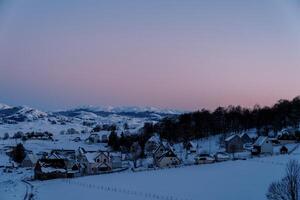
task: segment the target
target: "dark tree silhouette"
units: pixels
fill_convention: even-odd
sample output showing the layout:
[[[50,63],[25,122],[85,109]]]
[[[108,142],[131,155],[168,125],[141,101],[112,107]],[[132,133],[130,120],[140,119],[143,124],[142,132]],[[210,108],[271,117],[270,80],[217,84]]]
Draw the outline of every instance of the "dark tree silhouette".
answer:
[[[26,155],[24,146],[20,143],[18,144],[17,145],[17,146],[13,148],[11,156],[12,156],[13,161],[18,162],[16,163],[21,163],[24,159]]]

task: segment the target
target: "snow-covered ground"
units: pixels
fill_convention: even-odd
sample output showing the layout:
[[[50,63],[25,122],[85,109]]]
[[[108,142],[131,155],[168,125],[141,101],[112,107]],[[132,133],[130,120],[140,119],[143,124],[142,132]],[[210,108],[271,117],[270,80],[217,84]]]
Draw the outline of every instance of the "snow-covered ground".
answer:
[[[202,165],[140,172],[135,172],[127,171],[119,173],[85,177],[73,179],[62,179],[46,181],[33,181],[35,200],[59,199],[63,196],[65,200],[77,200],[96,197],[100,197],[107,200],[114,200],[118,199],[129,200],[158,199],[196,200],[200,198],[211,200],[227,199],[234,200],[252,200],[265,199],[265,194],[270,183],[280,179],[284,175],[285,165],[290,159],[295,159],[299,160],[300,147],[290,155],[284,155],[264,157],[237,161],[230,161],[206,165]],[[26,184],[20,181],[24,178],[32,176],[32,170],[18,169],[10,173],[4,173],[0,167],[0,199],[10,200],[11,199],[23,199],[26,192]],[[40,147],[40,151],[49,145],[49,149],[53,147],[49,141],[33,141],[24,144],[33,149]],[[58,146],[65,144],[66,146],[69,135],[60,136],[61,143],[58,142]],[[8,158],[5,154],[0,152],[0,163],[8,163]],[[207,140],[198,141],[203,148],[207,145]],[[287,147],[292,148],[297,145],[291,144]],[[210,140],[215,141],[212,137]],[[7,139],[5,142],[11,141]],[[71,148],[75,146],[67,146]]]
[[[265,194],[270,183],[279,179],[284,175],[285,165],[289,159],[298,159],[298,155],[286,155],[280,156],[253,159],[245,161],[233,161],[208,165],[194,166],[170,169],[134,173],[128,172],[87,177],[65,180],[55,180],[44,182],[34,182],[37,191],[36,196],[37,200],[59,199],[63,196],[65,200],[75,200],[99,197],[108,200],[112,200],[121,199],[125,200],[162,199],[194,200],[198,199],[217,200],[225,199],[230,200],[254,200],[265,199]]]

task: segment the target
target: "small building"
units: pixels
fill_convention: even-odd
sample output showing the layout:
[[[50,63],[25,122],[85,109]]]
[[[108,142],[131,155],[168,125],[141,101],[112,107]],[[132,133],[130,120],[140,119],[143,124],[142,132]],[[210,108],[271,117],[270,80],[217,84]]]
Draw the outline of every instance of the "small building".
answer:
[[[249,135],[247,133],[243,133],[239,135],[239,136],[244,144],[251,143],[253,142]]]
[[[253,155],[257,155],[262,153],[266,153],[273,154],[273,147],[272,142],[269,138],[264,136],[260,136],[255,142],[253,146],[252,153]]]
[[[27,153],[24,159],[21,164],[22,167],[30,168],[31,166],[31,168],[35,167],[36,163],[37,163],[38,159],[36,155],[32,153]]]
[[[288,152],[288,148],[286,146],[282,146],[280,149],[280,154],[287,154]]]
[[[103,134],[101,137],[101,141],[102,143],[106,143],[110,140],[109,139],[107,134]]]
[[[234,135],[227,137],[225,140],[225,144],[226,152],[228,153],[232,153],[239,152],[243,151],[243,144],[244,144],[240,136],[236,135]]]
[[[198,148],[197,147],[197,143],[190,141],[188,142],[184,145],[187,151],[189,151],[191,153],[196,153]]]
[[[58,178],[67,178],[67,171],[64,160],[62,159],[41,159],[37,161],[34,171],[34,175],[35,179],[40,180],[46,180]]]
[[[159,157],[154,160],[156,165],[157,166],[161,168],[168,167],[170,167],[178,165],[181,163],[180,159],[179,159],[172,149],[170,149],[165,152]]]
[[[87,139],[86,138],[85,143],[90,144],[100,143],[101,141],[100,140],[100,136],[99,135],[95,133],[91,133]]]

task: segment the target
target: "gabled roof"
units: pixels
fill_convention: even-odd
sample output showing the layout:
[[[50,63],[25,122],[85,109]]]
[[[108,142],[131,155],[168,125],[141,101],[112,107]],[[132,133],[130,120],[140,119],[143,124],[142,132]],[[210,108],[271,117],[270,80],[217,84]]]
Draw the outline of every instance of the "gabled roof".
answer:
[[[152,136],[152,138],[151,136],[147,142],[152,142],[159,143],[160,142],[160,138],[159,135],[156,134]]]
[[[60,155],[55,153],[53,153],[47,157],[49,158],[47,159],[63,159],[65,158]]]
[[[85,156],[88,162],[91,163],[96,163],[96,159],[100,156],[103,155],[109,159],[109,152],[89,152],[85,154]]]
[[[158,150],[162,147],[164,150],[164,151],[168,151],[166,150],[170,149],[170,145],[166,144],[168,143],[161,142],[160,145],[156,146],[158,147],[152,152],[155,154],[156,154]]]
[[[197,143],[192,141],[189,141],[189,144],[192,146],[190,147],[197,148]]]
[[[98,154],[98,152],[88,152],[84,154],[86,158],[89,163],[95,163],[95,159]]]
[[[250,136],[245,132],[242,133],[238,136],[241,137],[241,138],[245,136],[250,138]]]
[[[260,146],[264,144],[264,142],[268,140],[268,137],[262,136],[261,136],[255,141],[254,145],[256,146]]]
[[[23,160],[29,160],[33,163],[36,163],[38,160],[35,154],[29,153],[27,153],[25,159]]]
[[[171,157],[179,159],[175,152],[171,149],[169,149],[169,150],[162,154],[158,159],[159,160],[160,160],[165,157]]]
[[[232,135],[226,138],[225,141],[228,142],[235,138],[235,137],[239,137],[240,138],[239,136],[234,134],[235,135]]]

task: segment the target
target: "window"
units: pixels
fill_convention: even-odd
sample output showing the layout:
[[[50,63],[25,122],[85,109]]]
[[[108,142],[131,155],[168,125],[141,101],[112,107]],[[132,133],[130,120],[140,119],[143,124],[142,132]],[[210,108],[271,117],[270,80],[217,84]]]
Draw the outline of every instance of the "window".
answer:
[[[107,161],[106,157],[103,161],[105,164]]]

